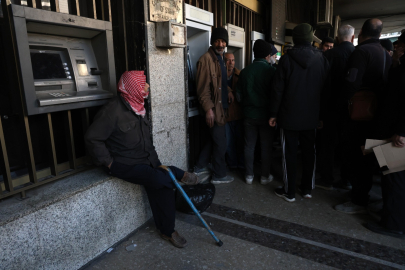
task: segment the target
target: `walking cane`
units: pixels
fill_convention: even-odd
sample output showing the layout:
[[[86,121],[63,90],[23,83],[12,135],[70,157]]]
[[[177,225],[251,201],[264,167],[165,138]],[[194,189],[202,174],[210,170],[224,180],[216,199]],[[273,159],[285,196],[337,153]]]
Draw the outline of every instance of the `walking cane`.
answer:
[[[162,168],[166,170],[167,170],[177,189],[180,190],[180,191],[182,195],[190,206],[194,212],[198,217],[205,227],[214,239],[216,241],[217,245],[221,247],[223,244],[223,242],[216,237],[214,233],[198,211],[193,204],[190,199],[184,191],[181,186],[177,181],[169,167],[165,166],[159,166]]]

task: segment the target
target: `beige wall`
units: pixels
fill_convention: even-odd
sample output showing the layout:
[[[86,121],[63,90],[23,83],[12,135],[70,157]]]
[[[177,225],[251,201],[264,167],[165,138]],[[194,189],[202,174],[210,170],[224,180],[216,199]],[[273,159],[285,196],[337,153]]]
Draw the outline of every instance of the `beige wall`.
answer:
[[[262,13],[263,11],[262,5],[259,1],[255,0],[234,0],[237,2],[258,13]]]

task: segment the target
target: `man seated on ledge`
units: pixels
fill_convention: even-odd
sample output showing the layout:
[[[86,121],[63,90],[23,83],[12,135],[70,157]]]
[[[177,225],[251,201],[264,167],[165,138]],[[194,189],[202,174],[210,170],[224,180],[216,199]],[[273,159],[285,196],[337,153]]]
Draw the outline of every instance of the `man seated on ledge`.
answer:
[[[146,82],[146,78],[143,71],[127,71],[122,75],[118,85],[119,95],[100,109],[86,133],[85,138],[86,146],[89,153],[97,165],[103,165],[108,173],[116,177],[135,184],[144,185],[147,194],[156,226],[160,232],[162,238],[169,241],[175,246],[181,248],[187,245],[187,240],[174,230],[175,224],[175,195],[174,190],[175,186],[167,171],[160,167],[162,165],[152,143],[148,119],[145,116],[144,99],[148,97],[149,86]],[[175,177],[183,183],[189,185],[197,184],[198,180],[197,176],[173,166],[169,166]]]

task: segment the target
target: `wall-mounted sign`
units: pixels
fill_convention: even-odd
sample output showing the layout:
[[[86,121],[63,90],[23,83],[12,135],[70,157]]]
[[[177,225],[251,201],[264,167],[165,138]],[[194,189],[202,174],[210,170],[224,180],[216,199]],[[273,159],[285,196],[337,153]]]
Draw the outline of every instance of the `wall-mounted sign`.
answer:
[[[150,16],[149,21],[160,22],[172,20],[176,20],[177,23],[183,23],[183,0],[149,0],[149,10]]]

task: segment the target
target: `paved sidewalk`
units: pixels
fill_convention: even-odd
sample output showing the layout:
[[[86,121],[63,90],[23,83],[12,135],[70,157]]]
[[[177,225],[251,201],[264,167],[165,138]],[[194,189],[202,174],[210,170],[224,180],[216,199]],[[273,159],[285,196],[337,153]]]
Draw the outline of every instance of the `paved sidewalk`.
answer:
[[[347,201],[348,192],[341,190],[334,191],[314,190],[312,199],[304,199],[297,193],[295,203],[288,203],[275,196],[273,190],[282,183],[275,181],[265,186],[260,184],[259,179],[255,179],[252,186],[245,184],[241,175],[234,172],[235,181],[229,184],[218,185],[214,203],[204,216],[216,234],[225,244],[219,248],[206,230],[195,216],[178,213],[176,219],[176,229],[188,240],[189,246],[183,249],[175,248],[168,242],[161,239],[156,231],[152,221],[112,250],[94,261],[85,270],[107,269],[243,269],[405,269],[405,240],[378,235],[364,228],[363,223],[374,220],[370,215],[346,215],[333,210],[333,205]],[[380,187],[376,184],[371,193],[373,198],[378,198],[380,194]],[[136,243],[134,250],[127,252],[126,247]]]

